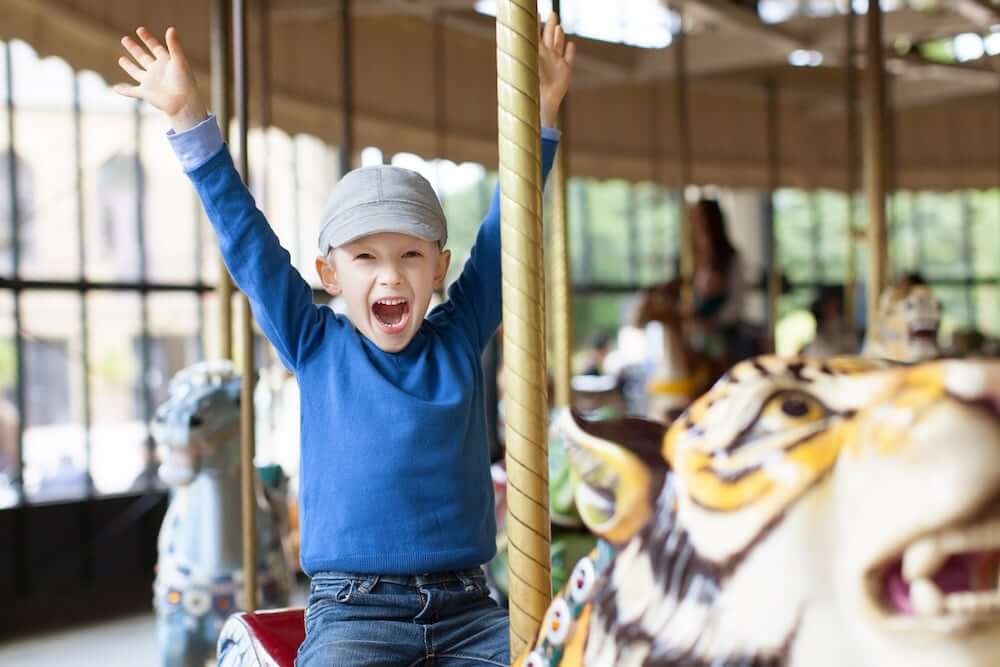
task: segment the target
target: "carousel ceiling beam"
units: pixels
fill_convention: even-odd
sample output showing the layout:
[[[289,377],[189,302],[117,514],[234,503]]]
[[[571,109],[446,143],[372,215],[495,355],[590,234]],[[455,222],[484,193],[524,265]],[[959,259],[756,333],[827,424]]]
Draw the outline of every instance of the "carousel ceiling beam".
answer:
[[[989,28],[1000,23],[1000,11],[989,3],[983,0],[949,0],[947,4],[955,13],[973,23],[978,27],[983,28]]]
[[[728,0],[688,0],[685,4],[703,18],[709,18],[731,31],[751,35],[764,40],[766,44],[776,49],[788,52],[798,49],[814,48],[797,34],[777,25],[764,23],[755,12],[743,7],[733,4]]]
[[[492,42],[497,38],[494,24],[485,17],[481,20],[462,11],[473,9],[476,0],[364,0],[351,5],[351,15],[358,17],[412,16],[432,21],[438,13],[444,25],[448,28]],[[271,20],[278,22],[293,22],[338,19],[341,3],[327,0],[287,0],[279,6],[271,9]],[[634,78],[633,68],[604,60],[587,53],[578,44],[575,83],[591,83],[629,80]]]

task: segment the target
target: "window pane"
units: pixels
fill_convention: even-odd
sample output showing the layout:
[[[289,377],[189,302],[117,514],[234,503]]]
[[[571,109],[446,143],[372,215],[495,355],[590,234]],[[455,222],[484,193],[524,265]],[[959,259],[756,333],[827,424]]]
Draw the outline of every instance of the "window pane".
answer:
[[[946,336],[956,329],[968,329],[975,325],[972,307],[974,306],[971,289],[963,286],[941,286],[932,284],[931,286],[936,297],[941,301],[942,309],[941,330]]]
[[[775,232],[778,258],[783,271],[791,283],[812,282],[819,278],[819,268],[816,261],[818,249],[814,247],[813,228],[813,220],[809,205],[808,194],[798,190],[784,189],[776,192],[774,196],[775,214]]]
[[[195,281],[196,267],[195,239],[197,222],[191,196],[192,186],[180,167],[166,136],[169,126],[165,115],[148,105],[143,105],[139,120],[141,124],[141,156],[144,169],[144,235],[147,278],[150,282],[189,283]]]
[[[301,247],[298,254],[296,267],[305,279],[313,286],[320,286],[315,267],[315,259],[318,254],[317,242],[322,211],[331,190],[339,178],[339,169],[336,150],[314,137],[299,135],[294,138],[294,158],[297,162],[298,186],[298,218],[300,226],[299,236]]]
[[[816,234],[819,245],[819,254],[822,265],[821,279],[825,282],[843,282],[847,275],[848,237],[848,197],[842,193],[825,190],[814,192],[812,204],[818,227]]]
[[[621,180],[615,180],[600,182],[587,180],[586,195],[577,200],[577,205],[570,208],[572,214],[580,215],[582,229],[587,231],[587,235],[585,252],[589,255],[590,281],[596,283],[627,283],[629,279],[628,267],[631,261],[628,228],[628,184]]]
[[[303,246],[298,218],[296,195],[297,176],[293,162],[293,143],[285,133],[271,127],[266,133],[256,130],[250,133],[250,168],[253,186],[252,190],[258,206],[264,213],[282,245],[290,254],[293,265],[298,266],[303,265]],[[309,259],[313,259],[317,252],[312,252]],[[311,260],[307,266],[312,267]]]
[[[96,73],[84,72],[79,75],[83,137],[83,181],[86,277],[98,281],[138,281],[140,263],[137,216],[139,191],[143,174],[136,155],[135,130],[135,101],[115,94]]]
[[[1000,190],[993,189],[988,191],[977,191],[971,193],[972,222],[972,242],[974,250],[974,276],[984,278],[993,278],[1000,277]]]
[[[676,198],[662,188],[650,183],[635,185],[638,209],[639,273],[638,277],[640,284],[647,285],[667,281],[676,276],[679,251],[678,208]]]
[[[75,293],[29,292],[22,294],[23,363],[25,391],[24,477],[26,494],[30,500],[35,501],[80,497],[88,493],[87,458],[83,420],[83,376],[80,297]]]
[[[446,283],[449,284],[459,276],[467,260],[482,221],[488,210],[496,183],[496,173],[488,173],[480,165],[469,163],[459,165],[441,160],[439,185],[442,202],[448,223],[448,242],[447,247],[451,250],[452,256]]]
[[[200,309],[198,295],[185,293],[161,293],[148,296],[150,339],[150,367],[147,373],[147,379],[151,392],[154,409],[166,400],[168,395],[167,388],[169,382],[176,372],[203,358],[201,338],[199,328]]]
[[[26,278],[75,278],[79,276],[79,248],[75,142],[76,138],[73,119],[73,72],[65,61],[54,57],[39,59],[32,49],[22,42],[13,41],[12,54],[15,113],[14,148],[25,163],[24,184],[30,205],[21,215],[21,240],[20,275]]]
[[[137,294],[96,292],[87,295],[92,417],[92,449],[91,472],[97,493],[110,493],[129,490],[140,476],[148,461],[146,443],[147,431],[141,383],[142,372],[141,349],[141,322],[140,299]]]
[[[939,278],[964,278],[969,274],[970,268],[963,255],[963,239],[961,201],[958,193],[937,193],[921,192],[916,195],[913,206],[914,221],[919,225],[919,231],[923,236],[923,256],[921,260],[921,272],[924,278],[930,281]]]
[[[17,496],[12,481],[16,473],[17,440],[18,424],[15,342],[15,328],[12,293],[8,291],[0,292],[0,508],[9,507],[17,502]]]
[[[1000,339],[1000,286],[990,285],[977,288],[976,293],[977,299],[978,329],[987,336]]]

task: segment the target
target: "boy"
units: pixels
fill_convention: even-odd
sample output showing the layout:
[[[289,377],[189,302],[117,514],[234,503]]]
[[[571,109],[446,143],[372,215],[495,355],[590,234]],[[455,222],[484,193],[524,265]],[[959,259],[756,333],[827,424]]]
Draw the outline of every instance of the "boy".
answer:
[[[462,275],[449,290],[449,300],[424,317],[433,291],[442,285],[450,260],[444,214],[430,185],[416,173],[384,165],[347,173],[334,189],[323,213],[316,264],[325,291],[346,301],[346,318],[313,304],[311,289],[296,271],[236,173],[213,118],[207,115],[174,28],[167,29],[165,48],[144,27],[136,30],[146,49],[127,36],[121,41],[135,61],[122,57],[118,63],[139,85],[114,87],[118,93],[147,101],[169,115],[171,143],[196,188],[217,234],[229,272],[250,300],[257,321],[287,367],[296,374],[301,390],[301,561],[312,580],[304,640],[296,665],[508,664],[508,616],[488,598],[481,566],[495,554],[495,534],[480,354],[500,322],[499,202],[496,194]],[[571,77],[574,52],[553,14],[538,41],[544,174],[550,169],[558,138],[554,122]]]

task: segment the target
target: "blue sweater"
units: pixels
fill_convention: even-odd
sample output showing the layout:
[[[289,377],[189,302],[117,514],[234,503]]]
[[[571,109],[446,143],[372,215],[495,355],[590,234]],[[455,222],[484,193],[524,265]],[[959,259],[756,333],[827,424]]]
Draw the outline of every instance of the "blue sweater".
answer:
[[[198,193],[219,238],[222,253],[234,281],[248,296],[257,322],[276,349],[282,363],[296,375],[301,394],[301,469],[300,490],[301,564],[307,574],[331,570],[376,574],[418,574],[476,567],[495,554],[495,522],[487,443],[484,393],[480,355],[501,320],[499,201],[496,193],[461,276],[448,290],[448,300],[431,311],[407,348],[394,354],[382,351],[355,329],[347,318],[313,302],[312,289],[290,263],[290,259],[240,179],[221,140],[214,118],[170,139]],[[547,129],[543,131],[543,175],[549,173],[559,133]]]

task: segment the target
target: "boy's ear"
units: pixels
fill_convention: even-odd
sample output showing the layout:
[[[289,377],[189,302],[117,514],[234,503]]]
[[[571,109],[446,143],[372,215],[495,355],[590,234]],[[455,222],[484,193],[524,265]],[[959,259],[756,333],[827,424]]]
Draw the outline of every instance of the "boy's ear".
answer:
[[[441,250],[437,259],[434,276],[434,289],[441,289],[450,264],[451,254],[450,250]]]
[[[323,256],[316,257],[316,269],[324,289],[329,294],[335,297],[340,295],[342,290],[338,279],[337,272],[332,261]]]

